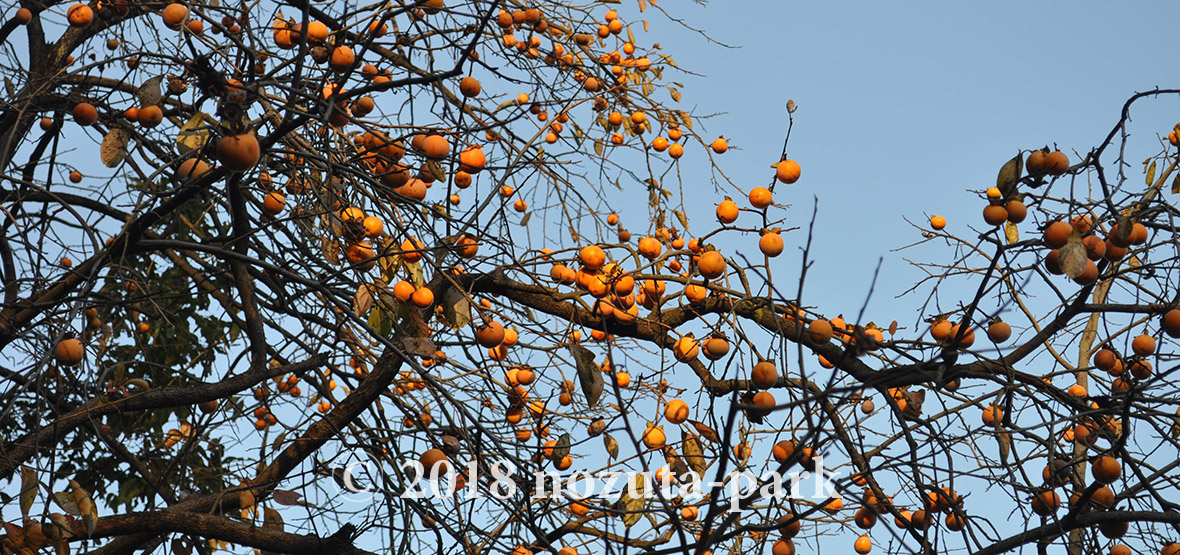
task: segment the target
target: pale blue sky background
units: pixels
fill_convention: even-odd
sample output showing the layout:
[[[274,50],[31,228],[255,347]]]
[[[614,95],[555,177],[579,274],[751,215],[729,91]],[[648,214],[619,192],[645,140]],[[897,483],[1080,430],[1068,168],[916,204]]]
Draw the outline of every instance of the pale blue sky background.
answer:
[[[1111,130],[1125,101],[1136,91],[1180,86],[1174,24],[1180,20],[1179,2],[762,2],[659,3],[718,40],[741,48],[721,49],[687,33],[670,39],[671,24],[654,15],[651,32],[679,65],[708,77],[687,79],[682,105],[695,106],[702,113],[727,112],[706,122],[709,138],[723,133],[735,149],[718,158],[724,170],[742,189],[768,184],[787,123],[784,106],[788,98],[799,104],[789,155],[802,164],[802,180],[776,195],[778,201],[791,203],[788,225],[806,225],[814,195],[819,196],[818,245],[808,298],[828,313],[857,313],[878,257],[884,255],[883,281],[866,315],[871,318],[875,309],[916,307],[915,299],[890,300],[917,278],[900,256],[950,255],[949,248],[888,253],[921,237],[902,217],[921,223],[931,214],[945,214],[951,231],[966,231],[965,224],[981,226],[982,200],[965,190],[991,186],[1001,164],[1019,150],[1055,144],[1068,153],[1088,151]],[[1159,150],[1146,130],[1167,132],[1180,118],[1180,98],[1138,102],[1132,114],[1139,128],[1137,162]],[[688,206],[693,222],[712,223],[712,205],[701,202]],[[633,1],[619,8],[625,19],[641,18]],[[801,231],[787,238],[787,255],[804,239]],[[715,202],[721,199],[703,179],[695,184]],[[779,262],[793,278],[798,262]]]

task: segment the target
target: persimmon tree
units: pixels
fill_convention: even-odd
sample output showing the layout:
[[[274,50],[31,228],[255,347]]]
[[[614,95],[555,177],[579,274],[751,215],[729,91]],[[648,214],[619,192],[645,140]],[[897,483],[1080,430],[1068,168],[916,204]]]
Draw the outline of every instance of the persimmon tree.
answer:
[[[1069,151],[1015,144],[993,187],[966,195],[983,210],[978,222],[919,216],[925,278],[908,291],[914,314],[845,317],[808,304],[812,212],[788,204],[804,168],[783,149],[764,153],[772,167],[761,184],[733,184],[723,177],[727,140],[708,135],[679,102],[678,68],[644,18],[680,23],[653,0],[617,12],[599,3],[464,1],[353,3],[129,2],[55,3],[26,0],[8,10],[3,27],[5,92],[0,140],[3,192],[0,436],[4,552],[273,552],[654,553],[767,552],[784,555],[836,542],[860,552],[1179,552],[1176,349],[1180,320],[1176,240],[1177,132],[1165,122],[1136,122],[1138,135],[1158,133],[1158,149],[1129,152],[1132,108],[1180,90],[1134,94],[1093,147]],[[545,495],[532,481],[539,472],[595,479],[627,471],[623,495]],[[804,471],[834,478],[820,496],[763,495],[769,474]],[[715,188],[680,173],[682,156],[709,161]],[[690,221],[685,206],[706,196],[718,221]],[[451,493],[431,491],[415,464],[443,472]],[[698,492],[662,486],[696,474],[706,483]],[[755,493],[733,494],[742,471],[754,477]],[[797,250],[803,264],[788,268],[779,256]]]

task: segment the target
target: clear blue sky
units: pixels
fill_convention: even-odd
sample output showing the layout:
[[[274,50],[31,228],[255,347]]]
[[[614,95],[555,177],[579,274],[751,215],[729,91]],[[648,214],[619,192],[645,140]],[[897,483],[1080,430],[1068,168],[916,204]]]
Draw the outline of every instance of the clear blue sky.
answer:
[[[682,103],[705,113],[725,112],[706,122],[709,137],[724,134],[735,148],[718,159],[724,170],[742,189],[768,184],[787,123],[784,106],[788,98],[799,104],[789,154],[803,165],[802,180],[776,194],[777,201],[791,203],[787,225],[806,225],[815,195],[819,200],[817,264],[810,279],[809,299],[830,315],[858,312],[878,257],[884,256],[883,280],[866,316],[890,308],[916,307],[915,298],[891,300],[918,276],[900,258],[923,254],[949,256],[949,248],[889,253],[921,237],[901,216],[921,224],[931,214],[946,215],[954,232],[981,225],[982,200],[965,190],[981,190],[993,184],[1000,165],[1019,150],[1054,144],[1068,153],[1088,151],[1111,130],[1126,99],[1136,91],[1180,86],[1175,53],[1175,22],[1180,20],[1180,2],[783,2],[769,1],[730,3],[714,1],[704,6],[689,3],[659,4],[717,40],[738,47],[728,51],[688,33],[667,37],[673,25],[654,16],[651,34],[681,66],[706,77],[688,79]],[[1174,97],[1138,103],[1132,114],[1140,127],[1167,132],[1180,118],[1180,101]],[[688,206],[693,222],[713,222],[710,204]],[[640,19],[635,3],[625,2],[620,9],[626,19]],[[787,237],[787,255],[804,236],[801,231]],[[781,265],[793,277],[798,264],[783,255]],[[704,178],[686,184],[713,193]],[[886,317],[912,325],[904,314]],[[1143,143],[1143,157],[1156,151]]]

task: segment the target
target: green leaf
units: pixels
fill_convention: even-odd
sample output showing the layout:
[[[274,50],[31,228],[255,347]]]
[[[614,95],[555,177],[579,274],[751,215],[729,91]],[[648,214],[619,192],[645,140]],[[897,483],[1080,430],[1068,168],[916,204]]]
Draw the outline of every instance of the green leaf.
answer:
[[[576,362],[577,371],[583,392],[586,397],[589,406],[595,406],[602,394],[604,385],[602,376],[594,362],[594,356],[592,352],[582,346],[574,344],[569,346]]]
[[[1151,186],[1155,178],[1157,167],[1157,163],[1154,159],[1150,165],[1147,171],[1146,178],[1146,185]]]
[[[39,488],[35,470],[27,465],[22,465],[21,472],[21,482],[20,505],[21,513],[23,517],[28,517],[31,508],[36,498]]]

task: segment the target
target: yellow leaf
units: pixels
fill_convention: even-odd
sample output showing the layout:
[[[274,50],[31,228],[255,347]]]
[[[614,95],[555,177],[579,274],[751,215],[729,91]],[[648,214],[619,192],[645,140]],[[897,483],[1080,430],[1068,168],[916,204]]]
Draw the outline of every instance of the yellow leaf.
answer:
[[[35,470],[27,465],[22,465],[21,472],[21,481],[20,508],[22,516],[27,517],[37,495],[39,487]]]
[[[180,131],[176,139],[178,145],[178,149],[182,155],[201,148],[208,140],[210,133],[209,126],[206,121],[207,115],[202,112],[197,112],[185,123],[180,127]]]

